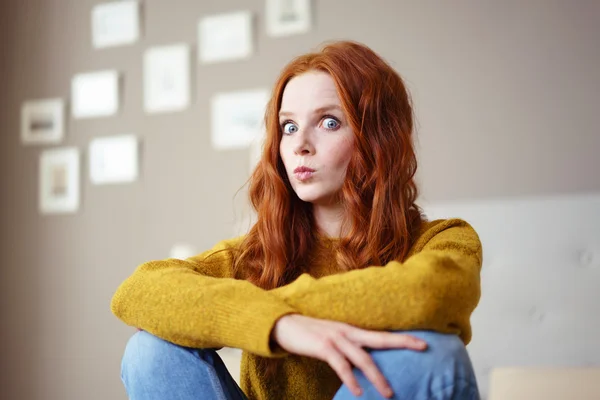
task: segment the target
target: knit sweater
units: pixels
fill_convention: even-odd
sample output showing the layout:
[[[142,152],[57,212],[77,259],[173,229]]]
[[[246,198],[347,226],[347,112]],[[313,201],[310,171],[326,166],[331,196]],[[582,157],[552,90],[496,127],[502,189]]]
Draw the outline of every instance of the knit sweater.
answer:
[[[186,260],[169,259],[144,263],[118,287],[111,304],[112,312],[125,323],[181,346],[200,348],[234,347],[242,349],[241,387],[250,400],[309,399],[331,399],[342,384],[334,371],[323,361],[286,353],[271,346],[270,336],[276,322],[284,315],[296,313],[311,317],[343,322],[362,328],[379,331],[424,329],[459,335],[466,345],[471,339],[470,316],[480,299],[480,271],[482,263],[482,249],[478,236],[471,226],[461,219],[426,221],[404,261],[392,261],[385,265],[344,272],[337,270],[335,260],[335,239],[321,238],[313,258],[317,261],[310,270],[288,285],[272,290],[264,290],[244,280],[232,279],[232,252],[243,238],[222,241],[210,250]],[[282,357],[276,375],[264,376],[257,367],[259,357]]]

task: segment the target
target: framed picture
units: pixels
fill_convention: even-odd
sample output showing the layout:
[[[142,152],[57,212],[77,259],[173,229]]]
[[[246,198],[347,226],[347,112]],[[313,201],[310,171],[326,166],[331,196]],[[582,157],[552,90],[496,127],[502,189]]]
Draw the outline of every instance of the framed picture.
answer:
[[[95,138],[90,142],[89,149],[89,163],[90,179],[93,184],[105,184],[126,183],[135,181],[138,176],[138,141],[135,135],[129,134],[115,136]]]
[[[249,172],[252,173],[258,164],[261,158],[264,147],[264,145],[266,138],[266,133],[265,129],[259,129],[256,134],[256,136],[251,140],[250,145]]]
[[[266,26],[268,35],[275,37],[306,33],[311,30],[311,0],[266,0]]]
[[[72,81],[71,92],[72,90],[72,114],[73,118],[84,118],[103,117],[115,115],[119,108],[119,73],[114,70],[100,71],[75,75]]]
[[[169,254],[169,258],[172,258],[184,260],[188,258],[192,257],[200,253],[196,248],[196,247],[190,244],[186,243],[180,243],[173,245],[171,249]]]
[[[80,159],[79,150],[74,147],[61,148],[43,151],[40,157],[39,170],[39,209],[42,214],[73,213],[79,209],[80,195]]]
[[[139,1],[124,0],[122,1],[114,1],[95,5],[92,10],[92,41],[93,47],[97,49],[130,44],[134,43],[139,39],[140,33],[140,5]]]
[[[211,139],[212,145],[215,149],[220,150],[246,148],[261,136],[261,132],[264,128],[264,115],[270,94],[268,90],[260,89],[255,90],[220,93],[216,94],[211,100]]]
[[[64,100],[57,98],[52,99],[34,100],[24,102],[21,109],[21,140],[23,144],[48,144],[57,143],[63,140],[65,128],[64,120],[65,110],[65,105]]]
[[[198,52],[199,62],[206,63],[211,63],[243,59],[251,56],[253,52],[252,13],[248,11],[241,11],[239,12],[203,17],[198,24]]]
[[[178,44],[169,46],[149,48],[144,55],[144,110],[149,113],[182,111],[187,108],[190,103],[191,70],[190,47],[185,44]]]

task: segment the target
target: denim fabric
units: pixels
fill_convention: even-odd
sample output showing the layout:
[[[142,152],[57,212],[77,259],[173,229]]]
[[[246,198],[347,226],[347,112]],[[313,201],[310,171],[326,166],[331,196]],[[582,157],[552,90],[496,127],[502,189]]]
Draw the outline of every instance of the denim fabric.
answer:
[[[245,396],[214,349],[196,349],[181,347],[158,338],[142,330],[131,337],[128,343],[123,357],[121,376],[130,400],[247,400]],[[374,360],[392,387],[395,400],[480,400],[474,372],[467,352],[463,344],[457,336],[437,333],[429,331],[406,331],[406,333],[419,337],[428,343],[428,350],[421,352],[395,349],[389,350],[374,350],[370,352]],[[355,374],[363,390],[363,395],[357,398],[343,385],[332,400],[369,399],[384,399],[359,370],[355,368]]]

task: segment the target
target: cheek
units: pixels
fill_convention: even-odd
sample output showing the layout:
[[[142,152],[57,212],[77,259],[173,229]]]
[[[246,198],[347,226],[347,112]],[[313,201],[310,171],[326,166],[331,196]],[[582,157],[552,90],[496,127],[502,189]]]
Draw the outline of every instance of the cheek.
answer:
[[[337,143],[332,148],[331,155],[330,159],[333,165],[337,169],[345,169],[348,165],[352,157],[353,145],[352,141],[348,140],[344,140]]]

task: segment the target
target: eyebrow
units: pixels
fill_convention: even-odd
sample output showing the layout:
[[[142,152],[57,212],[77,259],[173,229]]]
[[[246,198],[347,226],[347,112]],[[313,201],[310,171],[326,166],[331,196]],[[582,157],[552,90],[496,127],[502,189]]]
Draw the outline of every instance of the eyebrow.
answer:
[[[315,114],[321,114],[329,111],[336,110],[342,112],[344,112],[343,111],[339,105],[327,105],[329,106],[324,106],[314,110],[312,113]],[[294,112],[284,111],[280,111],[279,113],[279,117],[287,117],[294,116]]]

